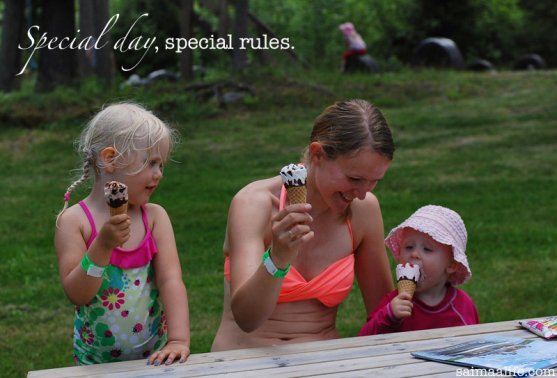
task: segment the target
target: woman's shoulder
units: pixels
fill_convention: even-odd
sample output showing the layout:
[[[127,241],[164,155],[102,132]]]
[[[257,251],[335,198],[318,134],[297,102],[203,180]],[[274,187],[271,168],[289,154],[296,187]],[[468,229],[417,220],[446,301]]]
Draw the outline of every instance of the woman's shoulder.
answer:
[[[352,219],[358,219],[361,217],[368,217],[373,216],[380,215],[380,206],[379,202],[377,198],[373,193],[369,192],[363,200],[357,200],[353,201],[350,208],[352,215]]]
[[[356,200],[352,202],[350,219],[356,242],[363,239],[365,235],[373,235],[372,238],[376,238],[380,234],[382,241],[383,233],[383,222],[379,202],[376,196],[368,192],[364,200]]]
[[[233,203],[240,203],[242,204],[248,202],[253,206],[253,204],[257,204],[261,205],[266,204],[272,204],[276,201],[278,205],[278,200],[282,183],[280,176],[254,181],[248,184],[236,193],[232,200]]]

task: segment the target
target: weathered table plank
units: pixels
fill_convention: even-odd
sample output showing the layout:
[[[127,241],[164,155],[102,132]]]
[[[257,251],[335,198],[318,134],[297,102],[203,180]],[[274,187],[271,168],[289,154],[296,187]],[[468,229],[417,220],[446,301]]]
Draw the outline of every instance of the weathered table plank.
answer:
[[[160,367],[146,366],[144,360],[86,366],[80,366],[28,372],[28,378],[100,377],[133,378],[164,377],[174,378],[183,377],[275,377],[307,377],[332,375],[336,377],[384,376],[389,377],[414,377],[421,376],[454,377],[458,367],[446,364],[431,362],[413,358],[410,353],[415,351],[449,346],[489,334],[501,334],[526,338],[538,337],[518,326],[518,321],[507,321],[470,326],[447,328],[342,339],[220,352],[195,354],[190,356],[186,363]]]

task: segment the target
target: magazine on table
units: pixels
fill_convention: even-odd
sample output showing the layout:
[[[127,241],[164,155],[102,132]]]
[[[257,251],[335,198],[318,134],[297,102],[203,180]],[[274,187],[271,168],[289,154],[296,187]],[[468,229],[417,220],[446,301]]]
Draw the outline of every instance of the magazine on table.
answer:
[[[557,341],[552,341],[537,339],[525,339],[516,337],[496,336],[486,336],[477,339],[448,347],[411,353],[414,357],[434,361],[473,368],[477,368],[500,374],[508,374],[516,376],[557,375],[557,360]]]

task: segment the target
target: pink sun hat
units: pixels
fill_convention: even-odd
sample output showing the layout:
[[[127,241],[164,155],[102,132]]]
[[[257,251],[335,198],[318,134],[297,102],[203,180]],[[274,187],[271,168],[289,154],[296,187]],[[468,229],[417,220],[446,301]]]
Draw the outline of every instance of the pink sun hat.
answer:
[[[454,211],[444,207],[435,205],[427,205],[419,209],[401,224],[392,229],[385,240],[386,244],[393,254],[396,260],[399,261],[400,247],[402,240],[402,233],[403,229],[408,227],[427,234],[432,237],[435,241],[452,247],[454,260],[458,263],[457,271],[450,278],[450,283],[454,285],[458,285],[467,281],[472,275],[466,255],[467,233],[464,223],[459,214]]]

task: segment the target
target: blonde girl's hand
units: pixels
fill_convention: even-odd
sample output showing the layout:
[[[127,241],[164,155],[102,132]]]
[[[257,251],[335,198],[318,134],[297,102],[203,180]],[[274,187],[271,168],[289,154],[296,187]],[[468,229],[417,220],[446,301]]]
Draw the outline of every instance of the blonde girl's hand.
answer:
[[[153,365],[158,366],[163,364],[168,365],[172,364],[176,360],[181,363],[184,363],[189,355],[190,351],[188,343],[181,341],[169,341],[161,350],[154,353],[148,358],[147,365]]]
[[[411,300],[412,296],[408,293],[404,292],[400,292],[396,297],[391,300],[391,307],[393,314],[396,318],[400,320],[411,316],[412,312],[413,304]]]
[[[103,244],[105,248],[111,250],[116,247],[121,246],[130,238],[130,228],[131,222],[130,217],[126,214],[120,214],[110,217],[109,219],[102,227],[98,235],[99,242]]]
[[[271,253],[273,262],[279,266],[286,266],[294,260],[301,246],[313,238],[314,235],[310,225],[313,219],[309,213],[312,205],[305,203],[303,204],[295,204],[287,206],[272,218],[273,247]]]

